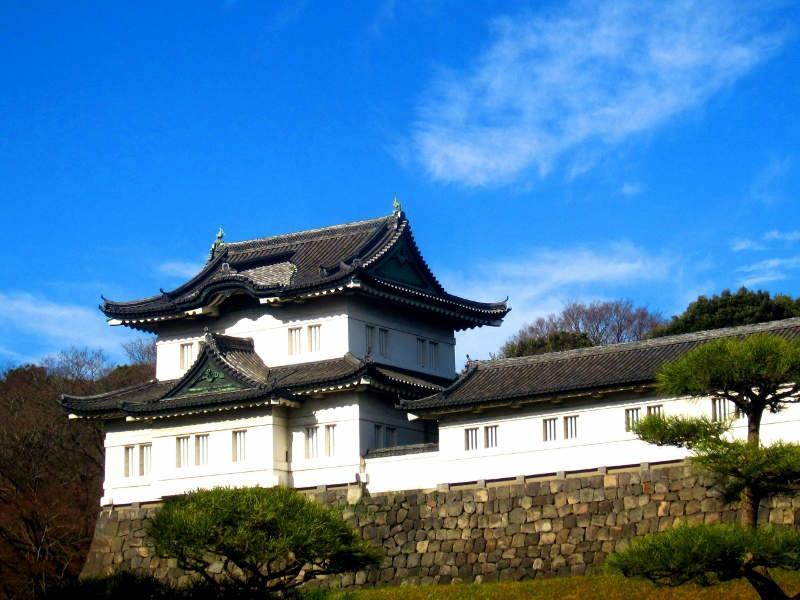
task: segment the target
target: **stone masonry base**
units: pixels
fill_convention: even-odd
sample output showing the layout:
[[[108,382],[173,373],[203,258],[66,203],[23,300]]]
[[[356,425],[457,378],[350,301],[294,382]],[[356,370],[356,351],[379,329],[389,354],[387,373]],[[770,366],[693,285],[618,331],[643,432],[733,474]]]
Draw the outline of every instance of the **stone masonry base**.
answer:
[[[364,495],[354,505],[352,490],[314,491],[316,501],[342,506],[345,519],[384,552],[380,567],[319,581],[322,586],[341,587],[370,584],[411,584],[512,580],[557,575],[579,575],[598,569],[608,554],[625,546],[632,538],[686,523],[734,522],[737,517],[736,505],[726,504],[707,479],[681,463],[599,471],[542,478],[517,478],[512,480],[441,486],[437,491],[420,490]],[[189,581],[173,559],[158,557],[147,537],[147,526],[158,506],[132,506],[104,508],[98,518],[95,534],[82,577],[102,576],[124,571],[146,573],[179,584]],[[761,506],[759,519],[767,523],[800,525],[800,496],[774,498]]]

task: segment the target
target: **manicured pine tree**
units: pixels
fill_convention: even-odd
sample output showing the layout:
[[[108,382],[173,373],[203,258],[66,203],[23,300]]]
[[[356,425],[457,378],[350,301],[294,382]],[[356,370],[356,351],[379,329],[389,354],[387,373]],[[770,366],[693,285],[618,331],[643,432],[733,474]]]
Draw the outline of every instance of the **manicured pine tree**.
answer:
[[[609,557],[608,565],[628,576],[644,577],[659,584],[676,585],[691,581],[706,585],[737,578],[746,578],[764,600],[784,600],[789,598],[771,575],[769,568],[800,569],[800,533],[790,527],[758,527],[758,508],[761,500],[780,492],[794,491],[800,488],[800,445],[780,442],[765,447],[760,440],[761,421],[765,412],[780,412],[787,404],[800,401],[800,342],[769,334],[758,334],[743,339],[731,338],[716,340],[698,347],[662,367],[657,378],[659,390],[667,396],[688,395],[732,404],[738,414],[747,419],[747,439],[735,440],[726,435],[731,423],[676,416],[647,416],[634,429],[641,440],[660,445],[673,445],[691,449],[693,464],[711,475],[729,498],[738,496],[740,501],[740,521],[738,525],[717,525],[683,526],[636,540],[625,550]]]

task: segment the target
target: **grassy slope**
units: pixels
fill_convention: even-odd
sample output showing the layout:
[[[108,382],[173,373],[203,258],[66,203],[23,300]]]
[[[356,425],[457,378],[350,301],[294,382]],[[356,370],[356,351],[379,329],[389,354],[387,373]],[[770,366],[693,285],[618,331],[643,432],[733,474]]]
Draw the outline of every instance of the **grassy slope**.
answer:
[[[515,600],[530,599],[587,600],[596,598],[604,600],[757,600],[758,596],[745,581],[737,581],[706,588],[688,585],[677,588],[658,588],[645,581],[629,580],[620,576],[605,575],[579,577],[544,579],[529,581],[472,585],[464,584],[433,586],[409,586],[366,589],[332,595],[333,600],[488,600],[492,599]],[[780,583],[792,594],[800,592],[800,573],[788,573],[779,575]]]

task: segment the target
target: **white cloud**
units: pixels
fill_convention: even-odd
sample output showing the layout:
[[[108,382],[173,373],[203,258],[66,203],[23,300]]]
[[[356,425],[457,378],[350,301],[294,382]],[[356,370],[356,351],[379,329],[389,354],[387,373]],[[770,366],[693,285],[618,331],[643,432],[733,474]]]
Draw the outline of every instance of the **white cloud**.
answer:
[[[800,268],[800,256],[793,257],[775,258],[762,260],[752,264],[739,267],[737,270],[743,274],[740,280],[740,285],[747,287],[788,279],[792,271]]]
[[[755,251],[760,250],[764,250],[765,248],[763,245],[756,242],[751,239],[745,238],[743,239],[735,240],[731,243],[730,248],[733,252],[738,252],[751,250]]]
[[[642,193],[643,189],[642,185],[638,183],[627,182],[622,185],[619,191],[623,196],[630,197],[636,196]]]
[[[756,176],[750,187],[749,195],[751,199],[767,204],[773,204],[784,199],[784,189],[787,178],[791,171],[792,162],[789,157],[772,159]]]
[[[492,41],[465,71],[444,70],[423,96],[409,141],[430,177],[476,187],[512,181],[532,167],[544,176],[562,160],[583,162],[581,155],[595,156],[609,147],[657,127],[690,108],[701,106],[713,95],[745,75],[782,45],[786,36],[770,29],[756,4],[748,5],[721,0],[644,3],[631,0],[594,2],[576,0],[553,13],[510,15],[495,19],[491,25]]]
[[[770,241],[775,240],[789,242],[793,242],[800,241],[800,230],[786,231],[775,230],[771,230],[764,235],[764,239]]]
[[[172,277],[187,279],[194,277],[202,268],[203,264],[186,261],[169,261],[157,265],[156,269],[160,274]]]
[[[601,250],[589,248],[537,249],[518,261],[497,261],[480,264],[467,276],[445,273],[442,278],[448,290],[465,297],[488,300],[499,300],[510,294],[509,304],[513,308],[500,328],[486,327],[458,333],[457,362],[459,365],[467,353],[473,358],[486,358],[490,352],[497,350],[508,337],[540,316],[559,311],[568,299],[590,300],[603,298],[631,285],[647,282],[663,282],[670,276],[674,260],[649,254],[638,247],[628,244],[615,244]]]
[[[121,343],[135,336],[132,331],[120,328],[112,328],[107,325],[105,318],[99,310],[78,305],[57,303],[47,299],[26,293],[11,292],[7,293],[0,292],[0,303],[5,307],[0,316],[0,331],[6,339],[25,339],[24,347],[38,349],[34,352],[20,352],[6,348],[0,354],[4,354],[15,360],[31,360],[63,350],[70,346],[98,348],[103,349],[115,358],[122,358]]]

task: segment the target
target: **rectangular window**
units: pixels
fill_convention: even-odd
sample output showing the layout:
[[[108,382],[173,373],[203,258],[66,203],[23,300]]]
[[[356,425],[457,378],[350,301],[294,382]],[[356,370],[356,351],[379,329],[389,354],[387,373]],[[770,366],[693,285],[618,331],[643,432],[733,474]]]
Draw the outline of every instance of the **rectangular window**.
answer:
[[[245,462],[246,458],[246,430],[237,430],[232,432],[232,461],[239,463]]]
[[[152,445],[148,443],[139,446],[139,476],[148,476],[151,471],[151,465]]]
[[[180,436],[176,438],[176,467],[181,469],[189,465],[189,436]]]
[[[654,405],[647,407],[647,416],[663,416],[663,405]]]
[[[135,471],[135,446],[124,446],[124,476],[129,477],[133,476]]]
[[[563,420],[564,422],[564,439],[573,439],[577,438],[578,432],[578,415],[572,416],[565,416]]]
[[[640,418],[640,408],[631,408],[625,409],[625,431],[628,432],[632,431],[633,427],[639,422]]]
[[[317,324],[318,325],[312,325],[308,327],[308,352],[319,352],[321,347],[321,325]]]
[[[195,465],[204,465],[208,464],[208,445],[209,435],[207,434],[195,435]]]
[[[417,364],[421,367],[425,367],[426,363],[426,344],[425,340],[421,338],[417,338]]]
[[[194,342],[189,342],[187,343],[180,343],[180,369],[185,371],[190,368],[194,361]]]
[[[430,368],[434,370],[438,370],[439,364],[439,344],[435,342],[428,342],[429,354],[429,364]]]
[[[378,330],[378,340],[379,352],[382,357],[388,357],[389,349],[389,330],[382,328]]]
[[[294,327],[288,329],[288,351],[290,355],[295,355],[301,353],[301,327]]]
[[[726,421],[731,414],[731,404],[728,400],[720,398],[712,398],[712,421]]]
[[[383,443],[383,426],[379,424],[374,424],[374,443],[373,448],[381,448]]]
[[[365,325],[365,346],[367,354],[372,354],[375,349],[375,327],[371,325]]]
[[[496,448],[498,444],[498,425],[492,426],[486,426],[484,429],[484,448]]]
[[[556,439],[557,431],[557,418],[547,418],[543,420],[543,441],[553,441]]]
[[[470,451],[478,449],[478,427],[474,428],[465,428],[465,450]]]
[[[385,442],[384,447],[392,447],[396,446],[396,429],[393,427],[388,427],[388,425],[385,429]]]
[[[318,437],[318,427],[314,426],[305,428],[305,458],[317,458],[319,454]]]
[[[325,425],[325,450],[326,456],[335,456],[335,439],[336,425]]]

